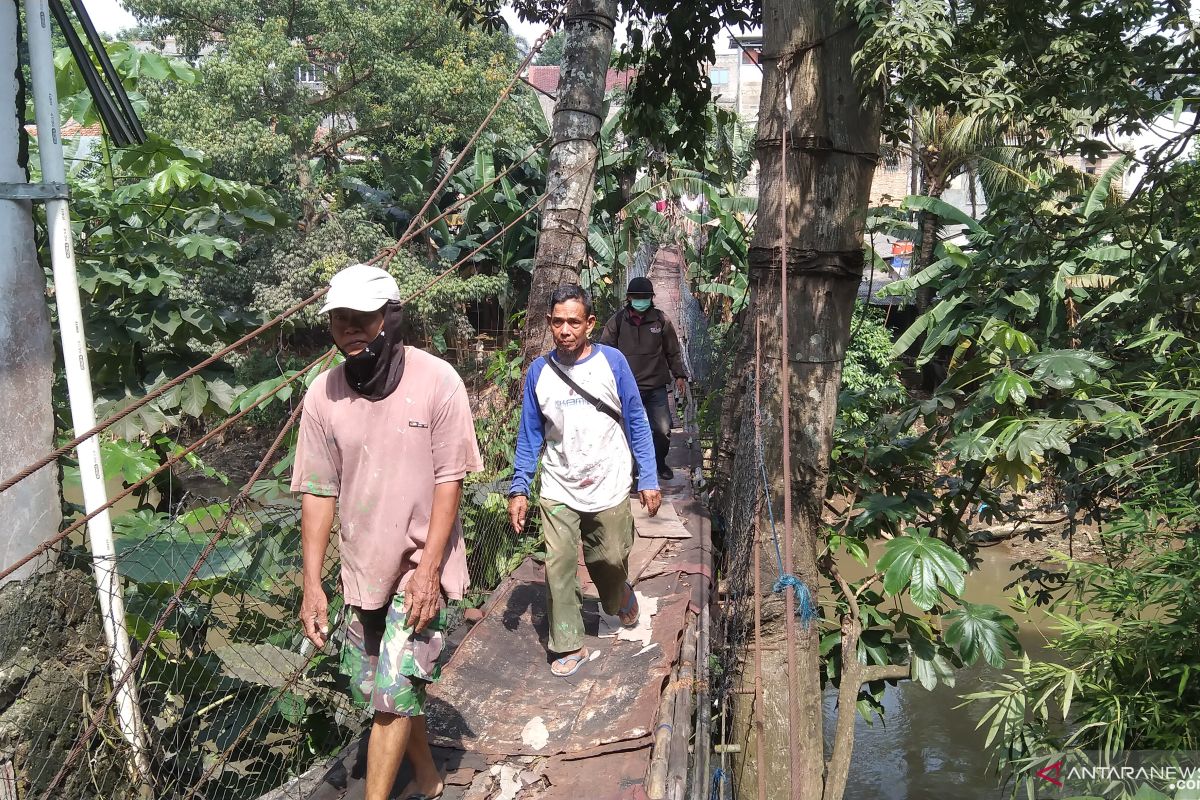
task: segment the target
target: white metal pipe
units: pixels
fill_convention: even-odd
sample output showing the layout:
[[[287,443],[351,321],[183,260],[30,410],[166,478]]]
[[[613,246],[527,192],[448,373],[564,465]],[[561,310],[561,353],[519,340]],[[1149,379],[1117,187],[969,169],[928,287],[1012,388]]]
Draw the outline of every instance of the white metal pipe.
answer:
[[[74,432],[91,430],[96,421],[67,200],[47,200],[46,212],[64,364]],[[66,183],[65,168],[50,30],[50,15],[47,0],[24,0],[29,54],[43,183]],[[88,528],[94,574],[105,634],[111,653],[111,670],[114,683],[124,675],[131,665],[130,644],[110,518],[105,510],[90,520]],[[133,750],[135,768],[140,780],[150,777],[147,751],[135,684],[131,676],[119,689],[115,704],[122,734]],[[77,451],[85,508],[90,513],[108,501],[97,436],[78,445]]]

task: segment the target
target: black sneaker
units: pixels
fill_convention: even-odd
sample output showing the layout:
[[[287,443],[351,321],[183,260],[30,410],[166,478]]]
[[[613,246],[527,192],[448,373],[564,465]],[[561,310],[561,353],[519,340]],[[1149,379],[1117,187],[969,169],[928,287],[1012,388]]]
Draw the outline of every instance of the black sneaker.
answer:
[[[674,471],[668,466],[664,465],[658,469],[657,475],[661,480],[668,481],[674,477]]]

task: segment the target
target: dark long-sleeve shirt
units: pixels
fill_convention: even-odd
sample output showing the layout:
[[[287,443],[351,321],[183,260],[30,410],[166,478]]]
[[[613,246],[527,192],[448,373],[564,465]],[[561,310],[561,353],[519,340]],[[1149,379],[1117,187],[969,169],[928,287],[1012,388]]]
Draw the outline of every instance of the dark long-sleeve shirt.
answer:
[[[644,391],[661,387],[670,382],[672,378],[687,378],[677,335],[672,324],[661,310],[652,307],[643,314],[639,315],[625,307],[612,316],[605,325],[600,337],[600,343],[616,347],[627,359],[636,379],[639,390]]]

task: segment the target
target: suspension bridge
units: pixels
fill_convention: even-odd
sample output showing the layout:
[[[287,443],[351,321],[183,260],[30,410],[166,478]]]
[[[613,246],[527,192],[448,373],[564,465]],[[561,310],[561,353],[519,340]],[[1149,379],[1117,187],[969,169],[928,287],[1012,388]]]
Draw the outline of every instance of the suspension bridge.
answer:
[[[349,704],[335,674],[337,637],[321,651],[308,646],[294,620],[299,601],[299,512],[293,498],[262,490],[279,471],[283,449],[300,412],[299,390],[333,362],[333,350],[293,371],[112,496],[89,500],[54,536],[0,568],[0,597],[0,715],[0,797],[152,797],[217,800],[360,797],[363,789],[366,716]],[[449,798],[671,798],[729,795],[728,769],[713,752],[712,709],[733,691],[727,680],[718,697],[709,689],[711,615],[722,613],[712,591],[718,570],[704,488],[706,443],[701,440],[691,396],[678,412],[671,453],[678,476],[664,487],[664,508],[657,519],[645,518],[634,503],[637,533],[630,566],[644,615],[633,631],[615,630],[599,611],[581,561],[590,662],[572,678],[554,677],[547,667],[544,578],[538,561],[515,548],[505,514],[497,512],[495,482],[467,483],[464,503],[473,573],[489,592],[481,607],[464,616],[452,637],[452,655],[431,698],[428,723]],[[99,550],[88,526],[107,527],[109,510],[231,433],[250,414],[276,398],[289,398],[292,409],[239,490],[227,497],[184,496]],[[112,427],[279,326],[324,296],[324,288],[103,420],[76,419],[77,436],[0,481],[0,494],[78,451],[84,472],[100,467],[82,456]],[[706,320],[689,288],[682,251],[668,244],[631,269],[655,281],[658,303],[680,331],[693,378],[713,389],[725,379],[714,373]],[[368,262],[386,267],[402,247],[503,178],[503,174],[434,215],[432,205],[545,39],[535,46],[400,239]],[[411,303],[541,207],[549,191],[520,216],[408,297]],[[70,224],[50,230],[69,255]],[[510,465],[496,461],[485,474],[503,474]]]

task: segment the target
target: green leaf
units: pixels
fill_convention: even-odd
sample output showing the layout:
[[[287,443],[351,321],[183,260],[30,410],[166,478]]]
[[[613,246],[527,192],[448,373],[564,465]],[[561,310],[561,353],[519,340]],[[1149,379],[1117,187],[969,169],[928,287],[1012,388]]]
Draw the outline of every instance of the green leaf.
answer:
[[[933,214],[945,222],[950,222],[964,225],[973,233],[982,234],[986,231],[977,221],[960,209],[939,198],[917,195],[907,196],[901,205],[902,209],[923,211]]]
[[[1113,366],[1112,362],[1092,352],[1085,350],[1058,349],[1044,351],[1027,357],[1027,365],[1033,369],[1032,380],[1042,382],[1057,390],[1066,390],[1081,385],[1092,385],[1099,379],[1098,370],[1108,369]]]
[[[950,448],[962,461],[981,461],[988,457],[993,445],[993,439],[987,435],[990,425],[984,427],[969,429],[955,436],[949,443]]]
[[[1132,242],[1122,242],[1124,243],[1093,247],[1080,254],[1082,258],[1103,262],[1126,262],[1131,258],[1133,250]]]
[[[898,595],[907,585],[914,604],[923,610],[929,611],[939,600],[939,587],[955,598],[965,589],[965,574],[969,567],[964,558],[943,542],[930,536],[928,529],[910,529],[911,534],[889,540],[885,546],[885,554],[878,563],[877,569],[884,573],[884,588],[888,595]]]
[[[910,673],[913,680],[917,682],[925,689],[931,691],[940,683],[953,687],[955,682],[955,673],[953,665],[941,653],[936,653],[930,658],[920,657],[915,649],[910,658]]]
[[[1057,450],[1065,454],[1070,453],[1070,443],[1067,437],[1069,433],[1071,423],[1066,420],[1040,419],[1042,420],[1014,420],[1007,425],[996,440],[996,447],[1003,449],[1005,458],[1028,465],[1036,464],[1048,450]]]
[[[207,387],[209,395],[209,401],[215,403],[224,413],[230,413],[237,398],[240,388],[231,387],[226,381],[219,379],[212,379],[207,381]]]
[[[169,525],[143,535],[127,535],[114,537],[121,576],[137,583],[168,584],[177,585],[181,583],[205,550],[209,540],[209,535],[193,535]],[[195,580],[204,581],[225,577],[245,570],[252,560],[245,540],[221,539],[198,571]]]
[[[1137,292],[1133,289],[1126,289],[1114,292],[1108,295],[1099,303],[1081,317],[1078,324],[1081,325],[1095,317],[1110,306],[1122,304],[1137,298]]]
[[[957,266],[956,259],[949,257],[945,257],[929,265],[916,274],[904,279],[893,282],[883,287],[875,294],[879,297],[898,296],[910,296],[919,288],[937,279]]]
[[[278,713],[290,724],[294,726],[299,725],[306,717],[308,708],[307,703],[302,696],[292,692],[285,692],[275,703],[274,710]]]
[[[1008,296],[1008,301],[1032,315],[1036,313],[1040,305],[1038,297],[1025,290],[1019,290]]]
[[[896,339],[891,351],[892,357],[898,357],[907,352],[928,329],[933,321],[931,311],[927,311],[920,315],[900,337]]]
[[[201,333],[208,334],[213,328],[212,318],[206,313],[200,309],[188,307],[181,310],[180,315],[182,319]]]
[[[1004,667],[1006,650],[1017,654],[1022,651],[1016,635],[1017,625],[1011,617],[994,606],[968,603],[964,602],[961,608],[949,612],[943,617],[951,622],[945,633],[945,642],[957,649],[964,662],[968,665],[974,664],[981,657],[994,668]]]
[[[1108,168],[1096,183],[1089,194],[1083,210],[1083,216],[1088,219],[1097,211],[1105,206],[1108,201],[1114,181],[1124,174],[1131,160],[1129,156],[1122,156]]]
[[[1024,376],[1007,369],[1003,369],[995,375],[991,382],[990,393],[998,404],[1003,404],[1011,401],[1016,404],[1023,405],[1029,396],[1037,396],[1030,383]]]
[[[180,408],[183,413],[193,417],[201,417],[209,400],[209,392],[204,378],[199,375],[193,375],[180,385]]]
[[[213,652],[220,660],[226,674],[248,683],[280,689],[292,675],[303,667],[305,658],[298,653],[265,643],[253,644],[239,642],[215,648]]]

